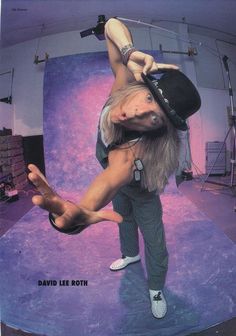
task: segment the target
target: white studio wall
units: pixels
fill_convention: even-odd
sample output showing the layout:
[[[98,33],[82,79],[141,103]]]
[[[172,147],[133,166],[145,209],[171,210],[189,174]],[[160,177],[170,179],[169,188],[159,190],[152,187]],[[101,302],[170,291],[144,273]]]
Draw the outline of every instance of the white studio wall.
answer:
[[[0,70],[14,68],[13,95],[13,105],[16,107],[15,124],[14,132],[26,136],[38,134],[42,134],[43,89],[44,63],[36,65],[33,62],[38,43],[38,39],[18,44],[8,48],[1,49]],[[41,39],[38,54],[40,59],[44,58],[45,52],[47,52],[51,58],[56,57],[80,53],[89,52],[102,51],[106,50],[105,41],[98,41],[93,35],[87,38],[81,39],[78,31],[70,32],[47,36]],[[136,29],[131,29],[137,48],[149,50],[153,48],[159,48],[159,43],[165,43],[168,48],[177,49],[177,44],[174,38],[170,39],[162,36],[152,47],[150,37],[153,32],[146,28],[138,28]],[[168,57],[167,62],[174,62],[174,57]],[[0,91],[3,84],[0,80]]]
[[[170,54],[164,54],[165,63],[171,63],[178,64],[183,72],[187,74],[198,87],[202,98],[202,106],[200,112],[193,116],[190,120],[190,125],[191,131],[190,136],[192,157],[194,162],[203,173],[205,170],[205,143],[208,141],[222,141],[227,131],[227,125],[226,110],[229,103],[227,88],[215,88],[209,81],[210,76],[214,79],[215,73],[215,68],[211,69],[211,67],[207,73],[203,64],[215,61],[219,65],[219,58],[205,51],[204,46],[197,46],[198,51],[198,55],[190,57],[186,55]],[[38,135],[43,133],[43,89],[44,63],[34,64],[34,58],[39,40],[36,39],[5,48],[0,49],[1,56],[0,61],[0,71],[14,67],[13,95],[14,123],[14,134],[20,134],[24,136]],[[45,57],[45,52],[48,52],[50,58],[87,52],[103,51],[106,50],[105,41],[99,41],[93,36],[81,39],[78,31],[74,31],[43,37],[41,38],[38,50],[38,54],[40,59]],[[186,24],[172,24],[168,28],[175,31],[176,33],[167,32],[152,28],[144,27],[131,27],[135,45],[138,49],[151,50],[158,50],[161,43],[163,50],[171,50],[186,51],[189,45],[188,43],[183,41],[182,36],[186,41],[189,39],[188,28]],[[199,35],[194,35],[193,40],[206,43],[206,38]],[[218,43],[217,47],[219,52],[224,53],[225,44]],[[236,53],[236,49],[227,45],[227,50],[230,49],[230,58]],[[216,39],[207,37],[207,43],[214,46]],[[222,77],[223,83],[225,78],[222,71],[216,75]],[[204,76],[206,80],[207,85],[204,85]]]
[[[0,103],[0,128],[13,129],[14,127],[14,112],[13,107],[12,105],[1,102]]]

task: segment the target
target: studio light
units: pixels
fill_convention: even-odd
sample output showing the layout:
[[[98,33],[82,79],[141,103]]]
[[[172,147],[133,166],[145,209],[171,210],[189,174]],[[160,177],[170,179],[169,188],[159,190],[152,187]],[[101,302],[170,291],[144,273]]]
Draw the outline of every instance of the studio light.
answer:
[[[88,29],[81,32],[80,33],[81,38],[88,37],[86,36],[94,35],[100,40],[104,40],[105,38],[104,33],[104,29],[106,21],[105,15],[99,15],[98,18],[97,25],[94,27]]]

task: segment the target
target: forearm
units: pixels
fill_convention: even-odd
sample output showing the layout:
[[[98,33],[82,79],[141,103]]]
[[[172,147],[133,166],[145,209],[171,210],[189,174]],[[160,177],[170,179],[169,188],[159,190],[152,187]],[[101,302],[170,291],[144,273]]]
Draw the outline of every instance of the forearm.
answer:
[[[83,207],[87,209],[95,211],[100,209],[107,205],[112,199],[118,191],[122,186],[128,183],[132,180],[132,167],[127,167],[126,171],[113,171],[115,170],[109,167],[103,171],[100,175],[98,175],[89,187],[85,194],[79,202],[79,206]]]
[[[133,43],[131,34],[127,27],[120,21],[116,19],[112,18],[110,19],[109,19],[105,26],[105,32],[106,38],[111,40],[116,46],[120,51],[124,46],[125,46]]]

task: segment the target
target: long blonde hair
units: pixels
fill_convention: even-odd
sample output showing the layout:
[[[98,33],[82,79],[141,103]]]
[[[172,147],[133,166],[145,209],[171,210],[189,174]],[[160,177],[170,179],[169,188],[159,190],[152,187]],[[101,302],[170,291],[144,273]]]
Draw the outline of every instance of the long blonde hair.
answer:
[[[141,187],[152,191],[157,189],[159,193],[163,191],[168,181],[169,176],[175,171],[178,166],[179,150],[179,138],[176,130],[167,117],[165,117],[166,125],[160,129],[150,132],[143,133],[142,137],[137,146],[136,157],[139,157],[142,161],[144,165],[144,172],[141,181]],[[125,129],[122,125],[113,123],[111,122],[110,111],[125,99],[137,92],[144,89],[147,90],[146,85],[140,82],[133,82],[122,88],[110,96],[106,104],[109,108],[103,117],[100,126],[103,131],[106,143],[111,144],[111,143],[120,144],[125,142]]]

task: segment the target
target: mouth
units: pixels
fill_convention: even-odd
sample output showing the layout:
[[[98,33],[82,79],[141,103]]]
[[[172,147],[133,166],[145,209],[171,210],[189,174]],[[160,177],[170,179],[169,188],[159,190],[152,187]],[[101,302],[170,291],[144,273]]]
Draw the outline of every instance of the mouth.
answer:
[[[150,126],[137,124],[135,123],[132,124],[124,122],[122,123],[121,123],[123,127],[129,130],[141,131],[142,132],[154,131],[163,127],[165,125],[162,123],[158,123],[154,125]]]
[[[131,117],[128,119],[120,121],[120,124],[127,129],[132,130],[142,131],[142,132],[155,130],[160,128],[164,126],[165,124],[165,120],[162,115],[152,113],[154,114],[149,118],[147,120],[146,116],[144,117]]]

